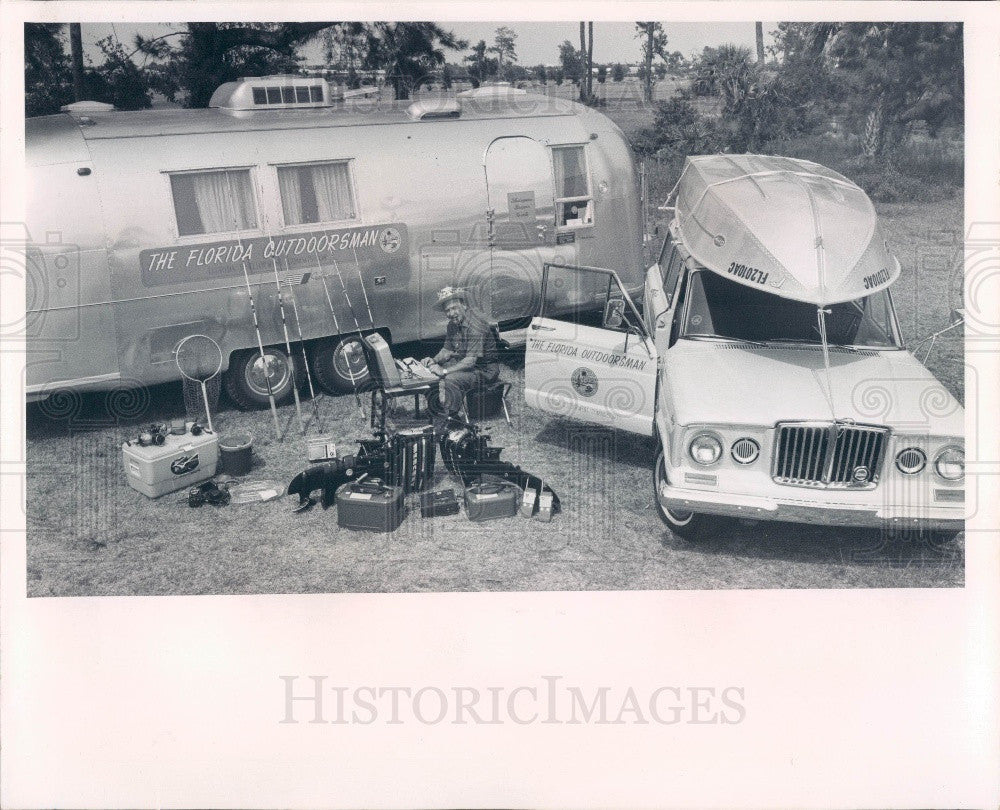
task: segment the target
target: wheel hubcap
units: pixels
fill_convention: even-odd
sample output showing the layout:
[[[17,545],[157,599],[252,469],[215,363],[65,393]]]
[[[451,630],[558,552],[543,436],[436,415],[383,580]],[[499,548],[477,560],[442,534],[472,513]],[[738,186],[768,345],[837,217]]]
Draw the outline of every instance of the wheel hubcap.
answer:
[[[353,382],[363,379],[367,373],[367,365],[362,346],[357,340],[343,343],[337,348],[333,359],[334,367],[338,375]]]
[[[246,374],[246,380],[250,388],[259,394],[264,395],[268,394],[269,386],[271,393],[281,390],[287,382],[290,374],[290,368],[285,357],[266,353],[263,358],[258,354],[247,367]]]

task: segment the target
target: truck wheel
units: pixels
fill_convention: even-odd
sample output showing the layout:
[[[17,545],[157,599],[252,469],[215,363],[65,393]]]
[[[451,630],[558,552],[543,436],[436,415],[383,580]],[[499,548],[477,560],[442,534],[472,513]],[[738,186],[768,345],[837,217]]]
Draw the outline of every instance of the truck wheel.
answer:
[[[316,379],[323,390],[330,394],[350,393],[360,389],[369,382],[370,376],[361,339],[358,334],[346,336],[338,336],[324,339],[317,342],[312,349],[311,356],[313,371]]]
[[[268,384],[276,402],[280,402],[290,396],[295,382],[295,365],[284,350],[276,347],[265,347],[263,360],[258,349],[249,349],[235,353],[223,378],[224,386],[228,395],[241,410],[259,409],[269,405]]]
[[[674,535],[693,541],[703,539],[711,533],[713,528],[718,526],[719,519],[708,515],[687,511],[682,511],[665,508],[660,502],[659,495],[661,484],[666,479],[664,452],[661,446],[653,471],[654,501],[660,517]]]

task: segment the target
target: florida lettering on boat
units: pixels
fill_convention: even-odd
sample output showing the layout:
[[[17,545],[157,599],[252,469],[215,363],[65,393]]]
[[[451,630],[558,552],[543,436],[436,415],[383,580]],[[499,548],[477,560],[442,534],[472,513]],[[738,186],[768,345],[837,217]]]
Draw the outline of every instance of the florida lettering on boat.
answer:
[[[863,282],[865,289],[871,289],[881,285],[888,281],[890,277],[890,272],[886,267],[874,273],[864,277]]]
[[[769,273],[750,266],[738,263],[734,261],[727,267],[727,272],[735,277],[743,279],[762,285],[766,284],[769,276]]]

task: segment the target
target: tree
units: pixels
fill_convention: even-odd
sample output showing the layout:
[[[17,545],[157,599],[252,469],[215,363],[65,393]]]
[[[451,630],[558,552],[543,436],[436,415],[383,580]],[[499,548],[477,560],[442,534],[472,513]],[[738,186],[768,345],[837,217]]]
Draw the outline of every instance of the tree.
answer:
[[[605,84],[607,76],[607,69],[606,65],[602,64],[598,66],[597,73],[597,80],[599,84]]]
[[[441,75],[442,87],[445,89],[451,89],[453,82],[453,70],[450,64],[445,63],[442,69]]]
[[[564,70],[561,66],[560,68],[556,69],[554,73],[554,79],[557,86],[562,85],[564,78]]]
[[[569,80],[574,83],[579,82],[582,72],[582,61],[581,56],[570,42],[566,39],[559,47],[559,58],[561,69],[562,77]]]
[[[73,79],[73,85],[75,101],[83,101],[85,96],[82,38],[81,23],[69,23],[71,62],[71,67]]]
[[[963,34],[961,25],[956,23],[845,23],[828,32],[824,48],[830,59],[835,60],[838,74],[847,76],[850,84],[849,106],[855,129],[862,128],[862,151],[866,158],[890,157],[901,142],[908,124],[921,119],[934,135],[943,124],[962,121],[964,106],[963,61]]]
[[[73,94],[70,63],[65,51],[61,24],[41,23],[25,23],[24,31],[25,79],[25,117],[58,113],[61,106],[73,102]]]
[[[663,29],[662,22],[636,22],[636,36],[642,40],[642,48],[644,67],[642,75],[644,83],[644,99],[648,102],[652,102],[653,98],[652,66],[655,56],[663,58],[668,41],[667,36]]]
[[[346,25],[339,25],[322,31],[326,66],[346,74],[346,82],[349,89],[357,89],[360,85],[360,78],[358,73],[366,48],[364,32],[362,26]]]
[[[755,22],[755,33],[757,56],[757,60],[758,64],[763,65],[765,58],[765,54],[763,32],[763,22]]]
[[[700,115],[689,101],[674,97],[667,101],[656,103],[653,127],[642,130],[637,134],[635,146],[640,153],[651,154],[663,151],[668,158],[675,159],[678,163],[687,155],[704,154],[723,151],[727,145],[727,137],[723,126],[714,119]]]
[[[295,49],[337,23],[236,23],[188,22],[185,29],[151,39],[136,36],[136,51],[159,60],[159,64],[146,69],[151,85],[172,100],[180,93],[186,107],[206,107],[214,90],[221,84],[246,76],[297,71],[299,62]],[[357,22],[343,25],[361,26]]]
[[[425,82],[432,71],[445,63],[444,49],[460,50],[467,47],[467,43],[433,22],[375,22],[364,25],[367,49],[364,62],[366,68],[385,71],[387,79],[394,87],[394,96],[397,100],[408,99],[412,90]]]
[[[582,65],[581,66],[582,79],[580,83],[579,98],[580,102],[585,102],[589,99],[588,90],[589,75],[588,72],[589,68],[586,57],[586,29],[585,22],[582,20],[579,24],[580,47],[579,52]]]
[[[621,63],[615,63],[612,68],[611,75],[613,81],[617,83],[623,81],[626,73],[625,68]]]
[[[717,48],[705,47],[695,66],[695,77],[692,89],[696,95],[718,95],[723,98],[723,114],[735,112],[749,93],[757,77],[756,68],[752,61],[749,48],[732,44],[724,44]]]
[[[89,99],[111,103],[119,110],[130,110],[147,109],[151,107],[151,85],[149,75],[141,70],[129,57],[118,40],[109,36],[96,43],[106,58],[99,67],[87,69],[85,77],[86,94]]]
[[[548,76],[547,70],[545,64],[538,64],[534,71],[536,79],[542,86],[546,85]]]
[[[589,98],[593,96],[593,22],[589,20],[588,25],[587,65],[587,93]]]
[[[488,48],[485,40],[480,40],[476,45],[472,46],[472,53],[465,57],[465,61],[470,62],[469,72],[470,76],[470,80],[474,87],[479,87],[481,83],[487,80],[494,72],[496,61],[489,59],[486,55]]]
[[[504,59],[509,64],[517,61],[515,49],[515,42],[518,36],[511,28],[504,26],[497,28],[495,33],[494,44],[489,50],[497,55],[497,74],[501,81],[504,77]]]

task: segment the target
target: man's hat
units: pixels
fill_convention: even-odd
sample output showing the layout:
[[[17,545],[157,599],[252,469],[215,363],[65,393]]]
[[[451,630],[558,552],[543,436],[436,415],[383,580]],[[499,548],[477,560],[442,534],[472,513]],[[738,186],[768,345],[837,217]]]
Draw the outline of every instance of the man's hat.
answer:
[[[441,289],[437,294],[437,299],[434,305],[436,309],[443,311],[446,304],[453,300],[457,300],[466,304],[466,292],[462,289],[448,286]]]

